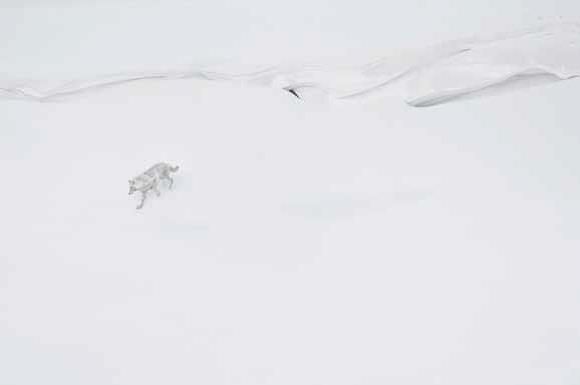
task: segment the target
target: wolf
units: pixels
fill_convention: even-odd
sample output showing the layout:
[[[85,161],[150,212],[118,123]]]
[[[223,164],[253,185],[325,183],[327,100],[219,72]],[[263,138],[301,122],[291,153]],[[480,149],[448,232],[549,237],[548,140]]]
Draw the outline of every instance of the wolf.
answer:
[[[147,196],[148,191],[153,190],[158,197],[160,194],[158,187],[159,183],[164,179],[169,181],[169,188],[171,189],[173,184],[173,180],[169,174],[174,173],[179,170],[179,166],[172,166],[166,163],[157,163],[141,174],[134,178],[129,180],[129,195],[130,195],[137,191],[140,191],[142,195],[140,204],[136,208],[140,210],[143,206]]]

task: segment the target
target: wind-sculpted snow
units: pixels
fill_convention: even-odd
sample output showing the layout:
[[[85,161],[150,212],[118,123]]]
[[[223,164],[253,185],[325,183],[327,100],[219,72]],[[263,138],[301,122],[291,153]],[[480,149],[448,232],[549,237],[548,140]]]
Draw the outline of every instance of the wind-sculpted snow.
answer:
[[[475,92],[491,86],[506,82],[517,76],[549,74],[561,79],[568,79],[580,75],[580,29],[577,24],[555,26],[512,36],[481,42],[458,54],[450,56],[414,72],[407,85],[408,93],[406,100],[412,106],[423,106],[435,104],[455,97]]]
[[[156,79],[200,78],[214,81],[228,81],[276,88],[291,91],[299,98],[303,90],[311,88],[324,92],[328,97],[336,99],[350,99],[368,95],[402,82],[406,91],[405,101],[412,106],[426,106],[436,104],[495,85],[506,82],[519,75],[551,74],[560,79],[568,79],[580,75],[580,25],[573,23],[561,23],[522,31],[507,33],[485,38],[473,38],[449,42],[418,52],[388,56],[358,66],[320,65],[283,65],[252,69],[245,72],[235,65],[217,67],[166,71],[125,72],[66,82],[44,82],[4,80],[0,82],[0,96],[38,100],[46,100],[111,85],[145,79]]]

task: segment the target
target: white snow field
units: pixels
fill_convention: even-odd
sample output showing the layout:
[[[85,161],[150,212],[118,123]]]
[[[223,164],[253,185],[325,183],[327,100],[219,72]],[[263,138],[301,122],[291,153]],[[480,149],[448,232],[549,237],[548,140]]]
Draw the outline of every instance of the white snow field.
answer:
[[[423,109],[404,104],[399,93],[386,90],[372,98],[341,101],[312,97],[305,101],[276,89],[238,83],[178,78],[133,81],[39,101],[0,98],[0,169],[3,182],[0,195],[0,385],[186,385],[578,385],[580,381],[580,171],[579,80],[511,82],[497,89]],[[245,5],[220,0],[207,5],[193,2],[28,2],[0,1],[0,77],[4,84],[51,84],[73,79],[94,79],[108,73],[178,67],[195,62],[216,65],[245,56],[256,64],[312,60],[315,53],[332,62],[350,51],[362,62],[407,47],[415,49],[490,29],[501,32],[538,19],[580,15],[580,4],[566,1],[410,2],[379,5],[371,1],[333,4],[322,1],[277,4],[254,0]],[[172,191],[163,186],[160,198],[152,194],[141,211],[135,209],[140,197],[129,194],[128,180],[160,160],[180,166]]]

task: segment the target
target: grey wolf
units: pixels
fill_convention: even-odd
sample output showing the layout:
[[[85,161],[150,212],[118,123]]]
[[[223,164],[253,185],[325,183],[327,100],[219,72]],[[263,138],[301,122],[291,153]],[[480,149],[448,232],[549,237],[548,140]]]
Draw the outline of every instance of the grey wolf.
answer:
[[[172,166],[166,163],[157,163],[141,174],[132,179],[129,180],[129,195],[130,195],[137,191],[141,192],[141,202],[136,208],[140,210],[143,206],[147,196],[147,193],[152,190],[159,196],[160,194],[158,187],[161,181],[165,180],[169,181],[169,188],[171,189],[173,185],[173,180],[170,175],[170,174],[179,170],[179,166]]]

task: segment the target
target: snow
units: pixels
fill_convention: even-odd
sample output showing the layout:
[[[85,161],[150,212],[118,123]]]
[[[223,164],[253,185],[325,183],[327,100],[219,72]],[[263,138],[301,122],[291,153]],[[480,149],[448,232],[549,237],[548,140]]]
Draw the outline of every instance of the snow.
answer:
[[[411,74],[412,78],[409,82],[407,100],[410,105],[419,106],[432,105],[490,87],[500,85],[516,78],[520,80],[540,75],[544,78],[548,75],[553,75],[553,79],[568,79],[580,76],[580,24],[555,24],[477,43],[472,43],[470,47],[460,53],[442,59]]]
[[[153,70],[102,75],[95,78],[37,83],[11,79],[0,82],[0,90],[5,97],[22,98],[43,101],[107,86],[148,79],[168,79],[201,78],[210,81],[225,81],[272,87],[291,92],[295,97],[311,99],[313,89],[317,100],[322,96],[344,99],[365,97],[371,94],[394,92],[389,89],[402,83],[407,89],[407,104],[414,106],[430,106],[500,85],[511,84],[514,79],[535,83],[537,76],[545,80],[546,75],[553,75],[552,80],[573,78],[580,75],[580,23],[557,23],[520,31],[500,34],[492,37],[465,39],[443,43],[437,46],[404,55],[386,57],[357,66],[301,64],[246,68],[245,72],[240,69],[241,63],[166,71]]]
[[[139,80],[40,102],[0,99],[0,156],[4,183],[0,199],[0,385],[157,384],[315,384],[576,385],[580,379],[580,259],[580,186],[576,97],[580,84],[576,79],[465,99],[425,109],[409,108],[393,93],[351,102],[302,101],[278,90],[235,83],[178,78]],[[128,180],[160,160],[181,166],[172,189],[150,196],[142,210],[135,210],[139,197],[128,195]],[[119,65],[132,54],[91,63],[83,49],[78,57],[62,63],[63,80],[137,68]],[[24,59],[11,57],[2,68],[3,78],[52,79],[58,64],[48,61],[44,70]],[[497,11],[475,2],[472,17],[438,30],[433,38],[464,31],[471,20],[487,21]],[[49,23],[39,16],[43,6],[6,8],[6,14],[35,14],[34,22]],[[500,30],[522,6],[509,1],[497,23]],[[184,33],[163,51],[159,60],[176,60],[170,49],[183,49]],[[91,11],[63,1],[59,6],[64,16],[74,9],[84,21]],[[121,22],[103,35],[93,41],[105,42],[121,30]],[[107,3],[93,7],[97,19],[113,8]],[[426,26],[409,43],[428,43]],[[135,59],[154,58],[154,48],[151,53],[136,48]],[[541,2],[529,2],[528,14],[545,9]],[[375,12],[359,10],[359,15],[376,22]],[[2,55],[25,49],[12,42]],[[548,6],[554,12],[563,12],[566,2]],[[188,19],[183,15],[166,36]],[[35,37],[27,34],[19,38],[24,45]],[[285,22],[286,5],[276,15]],[[414,13],[402,6],[397,16]],[[118,19],[131,19],[119,9]],[[360,37],[373,28],[363,25]],[[316,1],[313,13],[325,6]],[[305,52],[317,45],[309,40]]]

